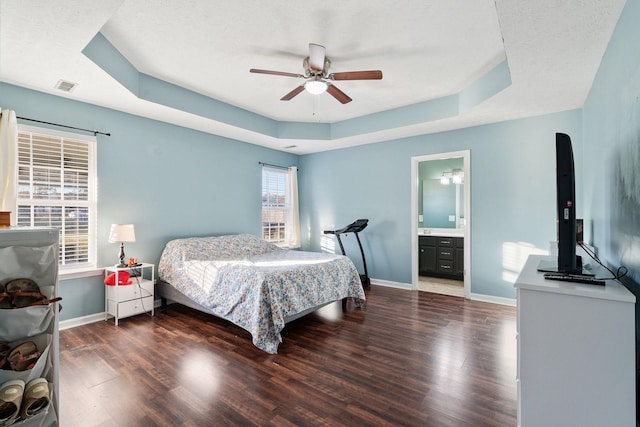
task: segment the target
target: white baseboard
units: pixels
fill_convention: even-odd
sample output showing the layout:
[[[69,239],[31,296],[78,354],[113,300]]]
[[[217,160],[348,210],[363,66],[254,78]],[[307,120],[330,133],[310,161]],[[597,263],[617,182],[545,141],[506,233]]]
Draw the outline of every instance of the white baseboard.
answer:
[[[59,322],[59,330],[62,330],[97,322],[105,320],[105,312],[100,312],[102,313],[97,313],[85,316],[64,320]]]
[[[516,300],[509,298],[499,297],[481,294],[471,293],[470,300],[490,303],[509,306],[516,306]],[[389,287],[409,290],[413,289],[412,285],[407,283],[389,281],[380,279],[371,278],[371,283],[376,285]]]
[[[62,330],[84,325],[104,320],[105,318],[105,313],[101,312],[85,316],[65,320],[59,322],[59,329]],[[508,298],[491,296],[480,294],[471,293],[471,300],[491,303],[509,306],[516,306],[516,300]],[[375,285],[408,290],[412,290],[412,285],[405,283],[372,278],[370,283]],[[154,308],[157,308],[161,306],[161,299],[154,299]]]
[[[65,320],[59,322],[59,330],[62,330],[97,322],[105,320],[105,312],[100,312],[89,315]],[[154,299],[154,308],[157,308],[161,306],[161,299]]]
[[[516,307],[516,299],[510,298],[492,296],[481,294],[472,293],[469,298],[474,301],[486,302],[490,303]]]
[[[404,289],[408,290],[412,290],[412,285],[410,284],[399,282],[389,281],[380,279],[370,278],[371,284],[383,286],[388,287]]]

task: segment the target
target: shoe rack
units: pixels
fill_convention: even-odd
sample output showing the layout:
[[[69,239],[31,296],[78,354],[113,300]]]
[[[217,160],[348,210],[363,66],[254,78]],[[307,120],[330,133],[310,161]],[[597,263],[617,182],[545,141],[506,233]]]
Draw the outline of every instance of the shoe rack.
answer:
[[[18,419],[10,425],[18,427],[51,427],[60,425],[59,414],[59,386],[58,382],[59,364],[59,345],[58,314],[61,308],[60,303],[54,302],[49,304],[29,307],[0,309],[0,340],[14,347],[24,342],[33,341],[42,353],[33,367],[23,371],[0,369],[0,386],[11,380],[22,380],[26,384],[38,378],[44,378],[48,381],[49,395],[49,406],[28,419]],[[13,279],[22,278],[32,279],[38,284],[41,293],[51,300],[58,296],[57,280],[58,272],[59,231],[55,228],[6,227],[0,229],[0,284],[4,284]]]

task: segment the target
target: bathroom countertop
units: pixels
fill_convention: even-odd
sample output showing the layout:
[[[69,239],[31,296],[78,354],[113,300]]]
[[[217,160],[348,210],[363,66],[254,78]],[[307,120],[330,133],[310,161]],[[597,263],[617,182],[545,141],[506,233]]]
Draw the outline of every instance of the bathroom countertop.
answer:
[[[464,237],[464,232],[459,230],[453,230],[449,231],[440,229],[439,230],[423,229],[418,229],[418,236],[424,236],[447,237]]]

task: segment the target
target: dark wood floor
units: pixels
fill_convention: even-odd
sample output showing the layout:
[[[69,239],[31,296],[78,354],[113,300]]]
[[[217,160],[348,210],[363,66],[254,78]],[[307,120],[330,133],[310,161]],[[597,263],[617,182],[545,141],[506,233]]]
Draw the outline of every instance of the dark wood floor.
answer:
[[[266,354],[252,345],[249,333],[229,323],[178,305],[156,311],[156,316],[141,315],[122,320],[116,328],[111,320],[60,331],[60,365],[61,425],[66,427],[115,426],[429,426],[516,426],[516,353],[514,308],[465,300],[459,297],[373,286],[367,291],[368,304],[363,310],[349,305],[345,314],[338,303],[287,325],[283,333],[284,340],[277,355]]]

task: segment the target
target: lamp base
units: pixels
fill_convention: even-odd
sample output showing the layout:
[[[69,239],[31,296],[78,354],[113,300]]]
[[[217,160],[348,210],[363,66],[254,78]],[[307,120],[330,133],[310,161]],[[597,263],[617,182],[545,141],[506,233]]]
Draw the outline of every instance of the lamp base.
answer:
[[[121,244],[119,252],[119,264],[115,265],[117,266],[115,267],[122,268],[128,267],[126,263],[125,265],[124,258],[125,260],[124,244],[122,241]]]

